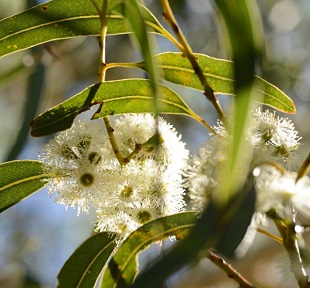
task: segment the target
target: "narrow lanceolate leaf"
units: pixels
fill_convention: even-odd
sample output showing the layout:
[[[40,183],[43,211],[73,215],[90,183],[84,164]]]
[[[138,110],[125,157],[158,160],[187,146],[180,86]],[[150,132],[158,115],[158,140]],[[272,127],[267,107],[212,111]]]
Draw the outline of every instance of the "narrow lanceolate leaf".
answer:
[[[33,193],[45,186],[45,181],[49,178],[48,174],[44,173],[42,163],[38,161],[23,160],[21,161],[13,161],[0,164],[0,212],[2,212],[8,208],[16,204]]]
[[[156,113],[182,114],[190,116],[203,123],[203,120],[191,110],[175,92],[163,85],[158,85],[159,89],[159,95],[157,98],[157,111],[155,111],[153,95],[150,85],[150,81],[143,79],[129,79],[127,80],[109,81],[93,85],[87,88],[83,91],[64,102],[38,116],[31,124],[32,128],[31,134],[34,136],[39,136],[51,134],[71,127],[75,117],[80,113],[88,109],[95,104],[100,104],[100,107],[93,118],[100,118],[109,115],[113,115],[127,113]]]
[[[94,235],[89,238],[71,255],[62,268],[58,276],[58,288],[84,288],[95,287],[97,279],[103,268],[113,252],[116,246],[115,237],[112,233],[101,232]]]
[[[141,227],[129,236],[118,250],[110,262],[102,278],[101,284],[101,288],[126,287],[132,283],[138,271],[137,262],[137,257],[139,252],[148,247],[151,243],[165,239],[170,236],[176,236],[177,239],[184,239],[188,234],[190,230],[195,224],[200,214],[196,212],[184,212],[178,214],[157,219]]]
[[[168,52],[160,54],[155,57],[159,65],[163,72],[163,78],[170,82],[203,91],[201,84],[190,63],[181,53]],[[218,94],[234,94],[234,71],[233,62],[221,59],[214,58],[203,54],[194,54],[199,64],[202,69],[210,87]],[[283,92],[275,86],[259,77],[256,75],[254,82],[254,88],[258,94],[258,98],[262,97],[263,104],[267,105],[286,113],[296,113],[294,102]],[[142,69],[143,67],[143,63],[141,63]]]
[[[143,57],[147,73],[148,73],[151,87],[153,94],[154,99],[155,111],[157,112],[156,104],[156,100],[158,89],[157,81],[158,75],[157,68],[154,62],[152,55],[152,44],[148,34],[146,25],[144,25],[144,21],[141,8],[140,10],[141,5],[139,5],[137,0],[131,1],[122,1],[120,5],[121,9],[123,13],[122,13],[128,21],[134,34],[136,39],[139,44],[140,51]]]
[[[97,12],[91,0],[53,0],[37,6],[33,8],[11,17],[3,19],[0,23],[0,57],[12,53],[43,43],[54,40],[70,38],[81,36],[100,35],[100,20]],[[120,1],[114,0],[109,0],[108,13],[109,18],[108,25],[108,35],[131,33],[130,26],[126,24],[124,17],[114,7]],[[163,32],[162,27],[148,9],[141,5],[141,10],[145,22],[151,31],[158,33]],[[100,8],[102,5],[102,0],[95,0]]]

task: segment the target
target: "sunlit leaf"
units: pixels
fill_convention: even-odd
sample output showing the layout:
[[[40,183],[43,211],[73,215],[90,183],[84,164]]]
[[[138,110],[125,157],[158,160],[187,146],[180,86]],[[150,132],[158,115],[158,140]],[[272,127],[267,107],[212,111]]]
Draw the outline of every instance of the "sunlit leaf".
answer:
[[[120,287],[126,287],[132,283],[138,270],[137,263],[137,257],[139,253],[153,243],[167,238],[170,236],[174,236],[178,239],[184,239],[188,234],[191,228],[193,227],[197,220],[199,215],[197,212],[185,212],[157,219],[141,227],[129,236],[118,250],[110,262],[103,276],[101,283],[101,288]]]
[[[49,178],[48,174],[44,173],[42,163],[38,161],[23,160],[21,161],[13,161],[0,164],[0,212],[2,212],[8,208],[16,204],[25,198],[29,196],[40,189],[45,186],[45,180]]]
[[[89,238],[78,248],[75,251],[66,262],[62,268],[58,276],[58,288],[83,288],[94,287],[97,279],[103,268],[116,247],[116,244],[114,240],[115,236],[110,233],[102,232],[94,235]]]
[[[163,285],[169,276],[181,269],[185,266],[195,262],[206,254],[206,251],[211,248],[218,250],[228,257],[232,257],[238,245],[244,236],[254,211],[255,201],[255,191],[253,191],[253,176],[249,180],[246,184],[235,196],[228,205],[227,210],[220,207],[211,202],[204,211],[194,227],[186,238],[168,250],[162,258],[154,260],[148,267],[138,275],[131,287],[134,288],[142,288],[146,287],[151,288],[163,287]],[[107,286],[110,287],[119,287],[117,286]]]
[[[16,15],[4,19],[0,21],[0,57],[43,43],[54,40],[70,38],[81,36],[96,36],[100,34],[100,21],[99,16],[94,6],[90,0],[65,0],[54,0],[42,4]],[[124,17],[113,7],[120,1],[114,0],[109,1],[108,12],[109,19],[108,24],[108,35],[119,34],[126,34],[132,32],[126,24]],[[157,20],[146,7],[141,5],[141,9],[144,20],[150,30],[157,33],[161,33],[162,27]],[[100,7],[102,4],[102,0],[95,0]]]
[[[80,113],[88,109],[95,104],[102,104],[93,118],[100,118],[109,115],[114,115],[126,113],[154,113],[154,103],[153,94],[150,85],[150,81],[142,79],[132,79],[128,80],[109,81],[93,85],[87,88],[83,91],[53,108],[38,116],[32,123],[32,136],[41,136],[57,132],[71,127],[75,117]],[[194,118],[198,121],[203,122],[203,120],[191,110],[175,92],[163,85],[159,85],[159,95],[157,99],[157,108],[159,113],[182,114],[190,116]]]
[[[206,209],[196,223],[196,224],[184,240],[177,243],[167,251],[165,251],[165,255],[162,257],[153,261],[145,270],[138,274],[138,275],[131,287],[138,288],[142,288],[146,287],[151,288],[163,287],[165,280],[171,275],[186,265],[192,263],[199,258],[203,256],[203,250],[214,246],[219,235],[220,230],[218,218],[216,207],[211,203]],[[152,282],[148,280],[152,278]]]
[[[146,69],[148,73],[151,87],[153,94],[154,99],[153,103],[156,112],[157,112],[156,101],[157,94],[159,89],[157,83],[157,68],[154,62],[152,55],[152,43],[147,32],[147,28],[144,24],[141,7],[138,3],[139,2],[134,0],[132,1],[123,1],[120,5],[122,13],[129,23],[131,27],[136,39],[139,44],[140,50],[143,57]]]
[[[234,87],[235,83],[234,76],[234,67],[233,62],[208,56],[203,54],[195,54],[199,65],[202,69],[210,87],[218,94],[234,94]],[[158,54],[155,58],[163,72],[163,78],[170,82],[203,91],[201,84],[190,63],[181,53],[169,52]],[[294,102],[283,92],[275,86],[259,77],[255,75],[254,88],[258,95],[262,97],[262,102],[266,105],[270,106],[278,110],[288,113],[296,113]],[[143,64],[142,62],[140,67],[143,68]]]
[[[250,169],[250,161],[253,150],[253,148],[246,139],[247,120],[251,109],[253,109],[253,101],[261,101],[265,102],[266,94],[260,94],[262,88],[257,89],[255,74],[255,66],[260,63],[263,45],[263,36],[261,19],[259,13],[259,7],[255,1],[239,0],[234,1],[226,0],[215,0],[223,19],[224,28],[228,33],[228,38],[232,48],[231,52],[233,61],[234,77],[235,81],[234,86],[235,95],[232,122],[232,141],[227,152],[228,158],[227,164],[221,172],[225,180],[219,185],[218,192],[218,200],[224,202],[229,202],[234,195],[243,184]],[[275,103],[277,109],[293,113],[296,112],[288,106],[284,107],[276,104],[284,104],[280,101]],[[243,163],[242,171],[235,173],[238,169],[238,163]],[[282,100],[281,95],[276,95],[275,100]]]

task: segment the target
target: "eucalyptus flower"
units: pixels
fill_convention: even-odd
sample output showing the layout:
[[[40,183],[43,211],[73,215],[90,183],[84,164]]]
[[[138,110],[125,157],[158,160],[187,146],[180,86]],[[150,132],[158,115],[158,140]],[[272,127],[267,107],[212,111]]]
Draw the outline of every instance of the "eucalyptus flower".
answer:
[[[153,116],[149,114],[128,114],[117,118],[113,124],[113,133],[117,141],[119,152],[126,161],[121,164],[116,157],[108,135],[102,121],[98,120],[87,123],[76,121],[71,128],[61,132],[46,144],[38,156],[45,164],[47,172],[54,175],[48,185],[50,194],[54,196],[55,201],[67,206],[78,208],[78,212],[88,212],[90,207],[94,208],[97,214],[96,230],[121,233],[117,240],[121,240],[143,224],[160,217],[166,216],[183,210],[185,205],[183,198],[182,177],[183,171],[187,165],[188,151],[175,129],[162,118]]]
[[[203,210],[209,201],[212,194],[212,192],[217,185],[218,184],[217,171],[218,164],[225,160],[225,156],[226,138],[216,135],[202,146],[200,147],[199,151],[199,155],[194,155],[190,157],[188,167],[186,171],[186,176],[184,182],[185,187],[189,189],[188,195],[190,199],[190,205],[191,209],[200,211]]]
[[[295,130],[294,124],[290,119],[276,116],[275,112],[270,112],[269,110],[261,111],[261,109],[257,109],[254,114],[250,122],[250,125],[247,132],[247,136],[250,142],[254,147],[254,160],[256,160],[256,164],[262,163],[265,161],[275,161],[285,165],[288,169],[295,168],[295,167],[299,161],[297,151],[300,145],[301,137],[298,136],[298,131]]]
[[[255,167],[268,162],[276,162],[280,164],[285,164],[287,169],[293,169],[300,160],[297,150],[300,145],[300,139],[293,123],[291,120],[277,116],[267,110],[263,112],[258,108],[249,119],[249,124],[246,128],[245,135],[246,141],[252,146],[253,152],[250,169],[254,169]],[[213,128],[217,134],[200,147],[199,155],[191,156],[186,174],[185,185],[188,189],[188,195],[191,200],[190,205],[194,210],[202,210],[207,204],[213,192],[220,181],[225,181],[225,179],[221,179],[221,171],[219,171],[220,164],[226,160],[227,156],[227,152],[232,138],[220,120]],[[238,163],[236,167],[242,167],[242,163]]]
[[[310,221],[310,180],[308,176],[304,176],[296,181],[298,173],[289,171],[282,171],[270,165],[266,165],[257,168],[253,171],[256,176],[255,186],[257,191],[257,212],[266,213],[274,217],[278,217],[284,220],[288,220],[301,225],[308,225]]]

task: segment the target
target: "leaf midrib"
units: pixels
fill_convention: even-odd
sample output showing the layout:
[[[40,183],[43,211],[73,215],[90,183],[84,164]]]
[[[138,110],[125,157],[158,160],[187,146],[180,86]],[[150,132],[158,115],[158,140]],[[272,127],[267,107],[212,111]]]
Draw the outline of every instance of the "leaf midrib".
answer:
[[[123,271],[126,269],[125,268],[131,260],[143,246],[147,245],[147,243],[151,242],[156,239],[166,235],[176,230],[176,229],[181,230],[181,229],[184,230],[190,228],[196,224],[185,224],[187,225],[175,226],[177,227],[172,227],[169,229],[164,231],[164,232],[154,235],[153,237],[147,238],[147,240],[142,242],[133,250],[131,252],[127,258],[120,267],[119,271]],[[121,273],[119,273],[116,278],[115,285],[114,283],[113,287],[117,287],[118,282],[121,276]]]

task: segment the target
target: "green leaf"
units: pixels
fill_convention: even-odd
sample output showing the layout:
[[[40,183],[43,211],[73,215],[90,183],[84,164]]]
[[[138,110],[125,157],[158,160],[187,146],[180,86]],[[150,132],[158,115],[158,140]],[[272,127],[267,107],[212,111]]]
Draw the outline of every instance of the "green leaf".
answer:
[[[262,24],[260,20],[259,9],[256,2],[250,3],[246,0],[238,0],[234,1],[226,0],[215,0],[223,18],[225,25],[224,29],[227,29],[229,41],[231,45],[231,49],[234,69],[234,89],[236,96],[234,100],[234,109],[232,117],[232,141],[229,146],[227,163],[221,172],[225,180],[220,184],[217,192],[220,196],[218,200],[222,201],[222,203],[230,201],[238,190],[243,184],[250,168],[250,161],[253,151],[253,147],[246,141],[245,132],[250,112],[253,107],[253,101],[263,101],[265,95],[260,95],[255,88],[255,66],[261,62],[263,42]],[[242,171],[236,174],[238,163],[243,163]],[[284,109],[284,111],[293,112],[288,109]],[[289,108],[280,106],[279,108]]]
[[[147,32],[147,28],[144,22],[142,12],[140,8],[141,6],[134,0],[130,1],[122,1],[121,5],[120,5],[122,13],[129,22],[136,39],[139,44],[140,48],[144,61],[147,72],[149,76],[151,88],[153,93],[154,100],[155,112],[157,112],[156,101],[158,90],[157,79],[158,77],[157,68],[154,62],[152,55],[151,47],[153,46]]]
[[[45,78],[45,65],[39,61],[33,68],[31,73],[28,78],[27,93],[27,99],[23,109],[24,113],[20,128],[19,129],[18,134],[15,141],[7,155],[6,161],[14,160],[18,155],[23,147],[28,137],[29,133],[29,124],[35,116],[40,100],[39,102],[41,96]],[[33,56],[36,56],[42,52],[41,47],[31,48]]]
[[[38,161],[24,160],[18,161],[13,161],[0,164],[0,212],[2,212],[8,208],[16,204],[25,198],[29,196],[46,185],[45,181],[49,178],[48,174],[44,173],[42,163]]]
[[[40,115],[31,123],[32,129],[31,135],[35,136],[39,136],[51,134],[71,127],[75,117],[80,113],[91,108],[95,104],[101,104],[100,108],[92,118],[100,118],[109,115],[113,115],[127,113],[155,113],[154,108],[154,103],[153,94],[150,85],[150,81],[143,79],[129,79],[127,80],[109,81],[92,85],[73,97]],[[190,109],[176,93],[164,85],[159,85],[159,95],[157,99],[157,108],[159,113],[180,114],[191,116],[205,125],[204,121]]]
[[[209,85],[217,94],[228,94],[233,95],[234,93],[235,78],[234,73],[234,66],[233,62],[226,60],[215,58],[202,54],[195,54],[199,65],[203,71]],[[177,84],[185,86],[202,91],[203,88],[190,63],[186,58],[182,56],[182,53],[166,52],[155,56],[155,58],[163,72],[163,78],[168,81]],[[254,85],[254,89],[262,99],[262,103],[269,106],[286,113],[296,113],[294,102],[283,92],[272,84],[255,75]],[[143,70],[143,62],[141,62],[140,66]]]
[[[252,216],[254,212],[255,200],[255,192],[253,188],[253,182],[254,178],[252,175],[246,184],[235,196],[231,201],[226,209],[217,205],[212,200],[202,214],[189,234],[184,240],[178,243],[165,252],[165,254],[162,258],[152,262],[145,271],[140,272],[131,288],[142,288],[146,287],[151,288],[163,287],[163,284],[169,276],[176,272],[183,267],[190,264],[195,263],[205,255],[207,249],[212,248],[224,253],[225,256],[232,257],[238,245],[243,238]]]
[[[167,238],[170,236],[175,236],[179,239],[184,239],[196,222],[200,214],[196,212],[183,212],[178,214],[154,220],[141,227],[131,234],[123,243],[109,263],[108,267],[103,276],[101,283],[101,288],[120,287],[126,287],[132,283],[137,273],[137,259],[138,253],[153,243]]]
[[[0,57],[43,43],[50,41],[81,36],[96,36],[100,35],[100,21],[99,16],[94,6],[90,0],[65,0],[54,0],[37,6],[14,16],[6,18],[0,21]],[[108,13],[109,18],[108,25],[108,35],[125,34],[132,32],[126,24],[124,17],[113,7],[120,1],[116,0],[109,0]],[[161,34],[164,30],[157,20],[146,7],[141,5],[141,9],[144,20],[150,31]],[[96,0],[97,3],[101,8],[102,0]]]
[[[83,288],[94,287],[97,279],[103,268],[113,252],[116,246],[115,237],[112,233],[101,232],[94,235],[89,238],[71,255],[62,268],[58,276],[58,288]]]
[[[219,230],[218,217],[223,215],[217,213],[217,208],[211,202],[196,223],[196,224],[185,239],[177,243],[168,250],[163,257],[153,262],[152,265],[148,265],[148,268],[141,272],[131,287],[140,288],[146,287],[151,288],[163,287],[165,280],[172,274],[180,269],[184,266],[194,262],[199,258],[203,256],[203,251],[208,248],[213,247],[218,237],[219,237],[218,232],[224,232]],[[152,278],[152,281],[148,280]]]
[[[227,208],[220,214],[223,215],[221,221],[223,224],[219,229],[223,233],[219,241],[216,246],[217,250],[227,257],[232,258],[235,256],[235,252],[237,248],[243,239],[249,226],[250,226],[253,215],[255,211],[256,194],[254,184],[254,178],[253,173],[249,173],[247,180],[245,184],[232,198]],[[218,216],[218,220],[220,220]]]

